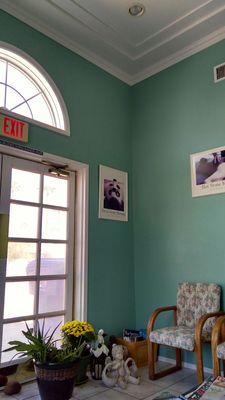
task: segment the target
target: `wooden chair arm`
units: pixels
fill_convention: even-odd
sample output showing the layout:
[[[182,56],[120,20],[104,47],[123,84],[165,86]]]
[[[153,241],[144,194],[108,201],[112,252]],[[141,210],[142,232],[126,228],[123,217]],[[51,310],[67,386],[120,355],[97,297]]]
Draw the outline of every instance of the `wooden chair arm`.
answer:
[[[211,343],[212,349],[214,349],[216,350],[217,345],[221,343],[221,337],[223,341],[225,339],[224,334],[224,330],[225,326],[223,326],[225,323],[225,315],[223,315],[218,318],[215,324],[212,332],[212,336]]]
[[[147,339],[148,339],[150,334],[153,330],[155,321],[158,315],[163,312],[170,311],[174,310],[174,321],[176,325],[177,317],[177,306],[168,306],[166,307],[161,307],[156,309],[152,314],[149,319],[147,327]]]
[[[225,315],[225,312],[223,311],[219,311],[217,312],[213,312],[205,314],[201,317],[199,319],[197,322],[195,330],[195,342],[200,344],[202,340],[202,333],[204,325],[207,320],[208,319],[214,317],[219,317],[223,315]]]

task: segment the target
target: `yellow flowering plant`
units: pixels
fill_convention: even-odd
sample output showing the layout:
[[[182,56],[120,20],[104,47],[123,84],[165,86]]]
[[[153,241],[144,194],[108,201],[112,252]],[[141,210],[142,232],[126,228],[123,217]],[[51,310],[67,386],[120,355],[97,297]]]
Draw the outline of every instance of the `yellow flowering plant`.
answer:
[[[90,343],[96,339],[96,336],[95,331],[93,327],[90,323],[84,321],[84,322],[77,320],[72,320],[74,321],[69,321],[64,324],[61,328],[63,345],[67,346],[71,346],[73,348],[79,348],[82,343],[86,343],[83,353],[88,352],[90,347],[89,344]]]

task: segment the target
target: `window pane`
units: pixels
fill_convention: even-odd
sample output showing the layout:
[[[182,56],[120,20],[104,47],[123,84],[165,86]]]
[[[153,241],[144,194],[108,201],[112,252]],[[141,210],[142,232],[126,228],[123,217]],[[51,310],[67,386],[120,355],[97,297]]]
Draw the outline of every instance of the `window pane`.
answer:
[[[0,49],[0,83],[2,82],[12,89],[8,100],[8,108],[17,113],[27,117],[47,124],[60,129],[65,130],[65,126],[69,127],[69,123],[67,115],[64,111],[64,104],[54,87],[51,80],[45,77],[41,69],[33,64],[32,62],[18,54],[9,50]],[[13,100],[13,90],[15,96],[22,96],[26,104],[17,101]],[[4,107],[4,92],[0,90],[0,105]],[[5,82],[6,78],[5,69],[7,65],[8,73],[7,82]],[[17,104],[18,108],[14,108],[16,104]],[[18,106],[19,102],[22,106]]]
[[[40,280],[39,297],[39,313],[44,313],[56,311],[64,310],[65,306],[65,280],[42,280],[41,282]]]
[[[12,169],[11,190],[11,199],[18,200],[28,201],[31,202],[36,202],[36,204],[39,200],[40,178],[40,174],[25,171],[16,169]]]
[[[16,322],[8,324],[4,324],[3,327],[2,349],[3,350],[9,348],[8,342],[14,340],[18,340],[26,342],[26,339],[22,333],[22,329],[26,331],[26,326],[24,321],[22,322]],[[11,361],[13,356],[17,353],[17,357],[14,357],[14,359],[18,359],[18,354],[15,350],[10,352],[4,353],[1,354],[1,362],[6,362]],[[35,322],[31,321],[27,321],[28,326],[33,329],[34,323]]]
[[[35,289],[36,283],[31,281],[29,282],[6,282],[5,293],[4,316],[4,318],[11,318],[29,315],[32,315],[34,312],[34,299]]]
[[[5,83],[6,75],[6,62],[2,60],[0,60],[0,82]]]
[[[43,243],[41,246],[41,263],[40,274],[43,275],[50,275],[63,274],[65,273],[66,259],[66,244],[57,244]]]
[[[7,83],[14,88],[20,93],[21,93],[26,100],[38,93],[38,89],[37,88],[31,81],[27,76],[25,76],[23,72],[15,67],[15,66],[9,64],[8,66],[8,70]]]
[[[13,89],[8,86],[7,85],[6,100],[6,108],[9,110],[13,109],[15,107],[20,104],[24,101],[23,97],[19,94]]]
[[[27,104],[25,103],[20,106],[13,109],[13,112],[17,113],[29,118],[33,118],[32,114]]]
[[[49,176],[44,176],[44,184],[43,203],[45,204],[58,206],[67,207],[67,192],[68,182],[67,180]]]
[[[8,245],[7,264],[7,268],[6,272],[7,276],[21,276],[34,275],[36,272],[36,243],[23,243],[9,242]]]
[[[10,204],[10,210],[9,233],[9,237],[37,238],[38,215],[38,207],[27,206],[15,204]]]
[[[0,107],[4,107],[5,93],[5,85],[4,85],[0,83]]]
[[[54,123],[51,115],[50,110],[47,103],[46,103],[45,99],[42,94],[41,94],[28,101],[28,103],[31,109],[33,114],[33,118],[41,122],[51,125],[55,125],[55,123]]]
[[[42,234],[42,238],[47,239],[51,239],[66,240],[67,236],[67,212],[65,211],[46,209],[43,208],[43,217]]]
[[[62,315],[63,316],[59,316],[48,318],[38,320],[41,328],[44,321],[44,330],[45,332],[49,331],[49,335],[58,325],[58,327],[53,337],[54,337],[54,340],[57,340],[61,338],[61,327],[64,323],[64,316]],[[59,344],[60,346],[60,343]]]

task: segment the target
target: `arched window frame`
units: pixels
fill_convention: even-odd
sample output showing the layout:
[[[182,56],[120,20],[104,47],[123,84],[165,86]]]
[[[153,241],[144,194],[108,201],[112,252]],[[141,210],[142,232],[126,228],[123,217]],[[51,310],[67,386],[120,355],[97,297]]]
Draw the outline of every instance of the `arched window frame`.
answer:
[[[50,76],[40,64],[27,54],[18,48],[11,45],[7,43],[0,41],[0,58],[4,59],[5,61],[9,61],[21,70],[37,85],[41,90],[44,94],[47,100],[56,113],[58,113],[57,119],[61,121],[60,125],[63,127],[53,126],[17,113],[1,108],[0,107],[0,111],[2,111],[6,114],[19,118],[24,121],[61,134],[68,136],[70,135],[70,125],[69,118],[66,106],[62,96],[59,90],[54,82]]]

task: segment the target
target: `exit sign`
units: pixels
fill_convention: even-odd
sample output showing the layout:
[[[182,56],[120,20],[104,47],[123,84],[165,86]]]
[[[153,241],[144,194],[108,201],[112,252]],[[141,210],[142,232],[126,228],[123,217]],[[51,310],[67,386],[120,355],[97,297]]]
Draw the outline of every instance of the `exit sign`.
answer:
[[[28,142],[28,124],[22,121],[15,119],[15,118],[4,115],[0,115],[0,135],[17,140],[25,142]]]

